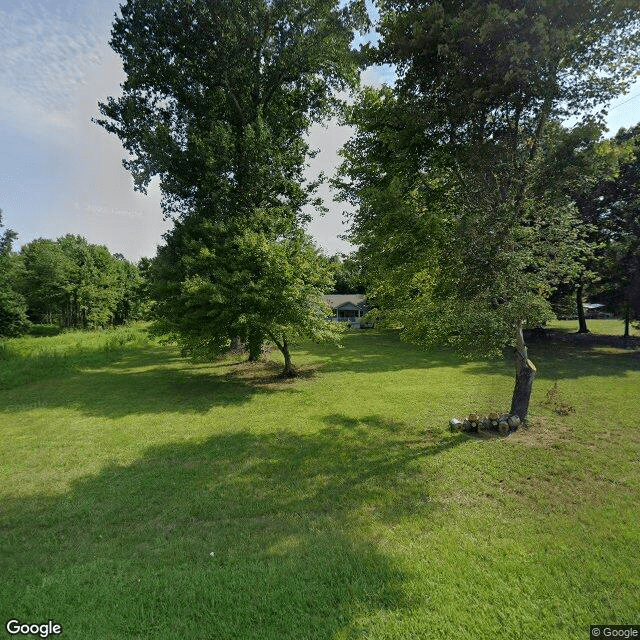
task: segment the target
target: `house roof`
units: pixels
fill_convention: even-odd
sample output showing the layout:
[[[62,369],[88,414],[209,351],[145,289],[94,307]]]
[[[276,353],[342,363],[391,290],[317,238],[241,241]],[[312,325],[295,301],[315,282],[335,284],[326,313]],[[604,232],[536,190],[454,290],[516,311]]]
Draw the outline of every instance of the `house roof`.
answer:
[[[349,303],[357,307],[363,307],[366,300],[366,296],[359,294],[333,294],[329,295],[325,295],[324,300],[332,309],[336,309],[341,306]]]

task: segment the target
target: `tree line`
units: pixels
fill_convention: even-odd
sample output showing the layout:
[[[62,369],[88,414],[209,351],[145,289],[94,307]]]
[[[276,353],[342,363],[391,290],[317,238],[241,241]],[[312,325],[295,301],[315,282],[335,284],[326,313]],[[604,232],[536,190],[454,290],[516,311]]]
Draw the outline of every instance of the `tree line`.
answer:
[[[36,239],[22,246],[19,252],[12,249],[16,234],[6,228],[0,238],[0,336],[13,336],[22,334],[33,324],[52,324],[65,328],[101,328],[121,324],[140,317],[144,306],[143,283],[139,268],[119,254],[112,255],[106,247],[89,243],[82,237],[69,234],[56,240]],[[2,224],[0,211],[0,229]]]

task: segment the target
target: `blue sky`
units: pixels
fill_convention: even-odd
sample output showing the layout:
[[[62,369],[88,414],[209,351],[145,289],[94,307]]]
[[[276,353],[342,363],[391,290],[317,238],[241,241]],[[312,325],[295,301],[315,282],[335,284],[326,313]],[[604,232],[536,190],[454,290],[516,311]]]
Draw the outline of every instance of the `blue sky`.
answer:
[[[79,234],[133,260],[152,255],[168,225],[162,218],[159,189],[152,186],[147,196],[134,192],[131,177],[120,165],[124,154],[118,139],[90,122],[97,114],[97,101],[118,93],[123,76],[119,59],[107,46],[112,18],[118,7],[118,0],[44,0],[37,3],[0,0],[0,144],[0,203],[5,225],[18,231],[20,244],[37,237],[53,238],[69,233]],[[325,216],[314,220],[309,229],[318,243],[330,253],[349,250],[348,244],[337,237],[345,231],[342,221],[342,205],[333,203],[328,188],[322,192],[331,211]],[[330,123],[327,128],[315,128],[311,133],[311,143],[322,151],[311,163],[311,176],[322,170],[330,174],[338,163],[337,151],[349,136],[349,131]],[[638,96],[610,111],[609,128],[613,131],[640,122],[640,100]],[[622,98],[614,105],[640,93],[640,83],[636,83],[626,98]],[[375,83],[380,77],[370,71],[365,79]]]

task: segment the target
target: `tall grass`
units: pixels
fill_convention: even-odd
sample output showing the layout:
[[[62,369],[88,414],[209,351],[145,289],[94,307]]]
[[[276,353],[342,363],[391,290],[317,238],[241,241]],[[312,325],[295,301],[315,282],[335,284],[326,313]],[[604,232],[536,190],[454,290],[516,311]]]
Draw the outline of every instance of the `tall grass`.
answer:
[[[39,379],[61,375],[72,370],[105,365],[121,356],[124,350],[149,345],[150,340],[143,324],[139,324],[102,331],[72,331],[53,336],[28,336],[10,339],[0,342],[0,389],[12,388],[33,382]]]

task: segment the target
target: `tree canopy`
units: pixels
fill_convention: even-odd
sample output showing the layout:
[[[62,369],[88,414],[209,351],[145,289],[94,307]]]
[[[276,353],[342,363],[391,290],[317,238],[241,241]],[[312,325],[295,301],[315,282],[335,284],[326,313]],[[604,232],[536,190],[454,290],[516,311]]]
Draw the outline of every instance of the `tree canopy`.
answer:
[[[356,83],[359,60],[350,47],[354,30],[367,24],[364,2],[351,2],[341,7],[335,0],[263,0],[210,2],[203,0],[128,0],[113,24],[111,46],[122,58],[126,75],[122,96],[99,105],[105,118],[97,122],[120,137],[131,157],[124,162],[142,191],[154,176],[159,177],[165,214],[174,218],[177,227],[166,235],[167,248],[158,254],[161,283],[155,290],[159,328],[169,330],[189,353],[199,345],[222,349],[243,326],[250,335],[270,336],[286,356],[287,334],[328,335],[330,327],[317,332],[318,298],[323,286],[322,265],[303,234],[303,206],[312,202],[316,184],[304,181],[305,160],[312,154],[304,137],[311,123],[325,117],[337,103],[336,92]],[[167,315],[181,296],[184,305],[178,317]],[[310,296],[306,302],[287,288],[293,275],[293,288]],[[263,270],[266,255],[274,262]],[[288,298],[287,313],[281,303]]]
[[[517,348],[517,375],[511,411],[525,418],[535,369],[528,357],[522,329],[552,317],[548,296],[559,282],[572,277],[586,244],[584,229],[567,186],[570,172],[548,178],[548,153],[556,123],[570,116],[585,116],[581,127],[597,126],[603,113],[588,114],[626,89],[639,69],[639,25],[635,2],[574,1],[514,3],[506,1],[412,2],[385,0],[381,3],[381,42],[372,52],[372,60],[395,64],[399,75],[394,89],[366,90],[346,118],[358,131],[345,148],[341,190],[358,205],[353,227],[354,238],[361,246],[361,255],[372,263],[377,255],[379,301],[391,297],[405,319],[405,337],[421,343],[448,342],[468,351],[489,351],[510,343]],[[580,136],[563,135],[573,173],[579,176]],[[562,157],[554,159],[556,171]]]
[[[128,320],[139,317],[141,279],[137,267],[120,256],[112,255],[105,246],[91,244],[83,237],[69,234],[56,240],[38,238],[24,245],[21,249],[18,257],[21,264],[21,272],[15,283],[26,300],[29,318],[33,322],[80,328],[97,328],[115,324],[122,324]]]

